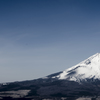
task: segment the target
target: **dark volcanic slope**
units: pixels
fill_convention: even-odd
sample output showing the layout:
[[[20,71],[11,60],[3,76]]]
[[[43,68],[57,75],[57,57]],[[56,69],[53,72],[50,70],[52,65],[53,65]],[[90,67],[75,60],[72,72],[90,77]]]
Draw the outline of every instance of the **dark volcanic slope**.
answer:
[[[0,90],[0,92],[5,91],[10,91],[14,90],[12,91],[25,90],[30,90],[30,91],[27,96],[27,97],[30,96],[53,96],[57,97],[68,96],[77,96],[75,97],[80,96],[93,96],[100,95],[100,81],[98,80],[94,81],[94,82],[90,80],[89,80],[86,82],[84,82],[80,84],[77,82],[65,80],[52,80],[52,78],[44,79],[40,78],[40,79],[29,81],[17,82],[11,83],[7,85],[1,85]]]

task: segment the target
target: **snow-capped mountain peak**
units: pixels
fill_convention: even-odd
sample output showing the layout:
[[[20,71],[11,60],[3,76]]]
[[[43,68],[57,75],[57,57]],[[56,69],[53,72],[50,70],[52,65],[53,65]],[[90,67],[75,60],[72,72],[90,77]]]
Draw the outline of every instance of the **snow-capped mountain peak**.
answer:
[[[96,53],[96,54],[83,61],[76,65],[72,67],[67,69],[60,74],[61,75],[55,76],[59,78],[57,79],[66,79],[74,81],[80,82],[80,80],[84,80],[93,78],[94,79],[100,79],[100,53]]]

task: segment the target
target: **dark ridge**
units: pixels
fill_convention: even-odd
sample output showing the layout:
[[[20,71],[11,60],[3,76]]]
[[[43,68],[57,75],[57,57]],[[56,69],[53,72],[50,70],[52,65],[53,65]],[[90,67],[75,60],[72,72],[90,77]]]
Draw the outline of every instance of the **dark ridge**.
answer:
[[[52,78],[50,77],[56,76],[62,73],[64,71],[61,71],[56,73],[46,76],[50,78]]]

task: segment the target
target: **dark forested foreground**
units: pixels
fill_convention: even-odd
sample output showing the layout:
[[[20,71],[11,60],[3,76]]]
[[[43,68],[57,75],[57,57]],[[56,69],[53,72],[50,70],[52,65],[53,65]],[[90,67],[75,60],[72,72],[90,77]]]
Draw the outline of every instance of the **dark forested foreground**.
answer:
[[[35,97],[30,97],[26,98],[28,97],[24,98],[18,98],[4,97],[0,99],[1,100],[100,100],[100,97],[43,97],[35,96],[37,97],[33,96]]]
[[[34,80],[18,82],[14,82],[10,83],[0,84],[0,97],[1,97],[0,99],[7,100],[100,100],[99,95],[100,97],[100,80],[87,79],[84,81],[83,79],[83,81],[79,83],[74,81],[64,80],[59,80],[55,78],[51,78],[54,74],[49,76],[47,77],[49,78],[42,78]],[[60,73],[56,73],[56,76],[58,74]]]
[[[1,84],[0,87],[0,97],[1,97],[0,99],[7,100],[100,100],[99,95],[100,97],[100,81],[98,80],[92,81],[94,80],[87,80],[87,82],[78,83],[73,81],[63,80],[58,80],[50,78],[46,79],[41,79],[43,78],[35,80],[19,82],[14,82],[5,84]]]

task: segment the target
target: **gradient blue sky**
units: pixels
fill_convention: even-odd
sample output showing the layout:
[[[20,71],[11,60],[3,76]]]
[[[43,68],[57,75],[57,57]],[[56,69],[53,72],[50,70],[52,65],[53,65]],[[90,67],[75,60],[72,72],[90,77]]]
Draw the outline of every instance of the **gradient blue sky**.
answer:
[[[47,75],[57,72],[62,71],[80,62],[98,52],[100,52],[100,0],[0,0],[0,82],[4,82],[17,81],[34,79],[46,76]]]

